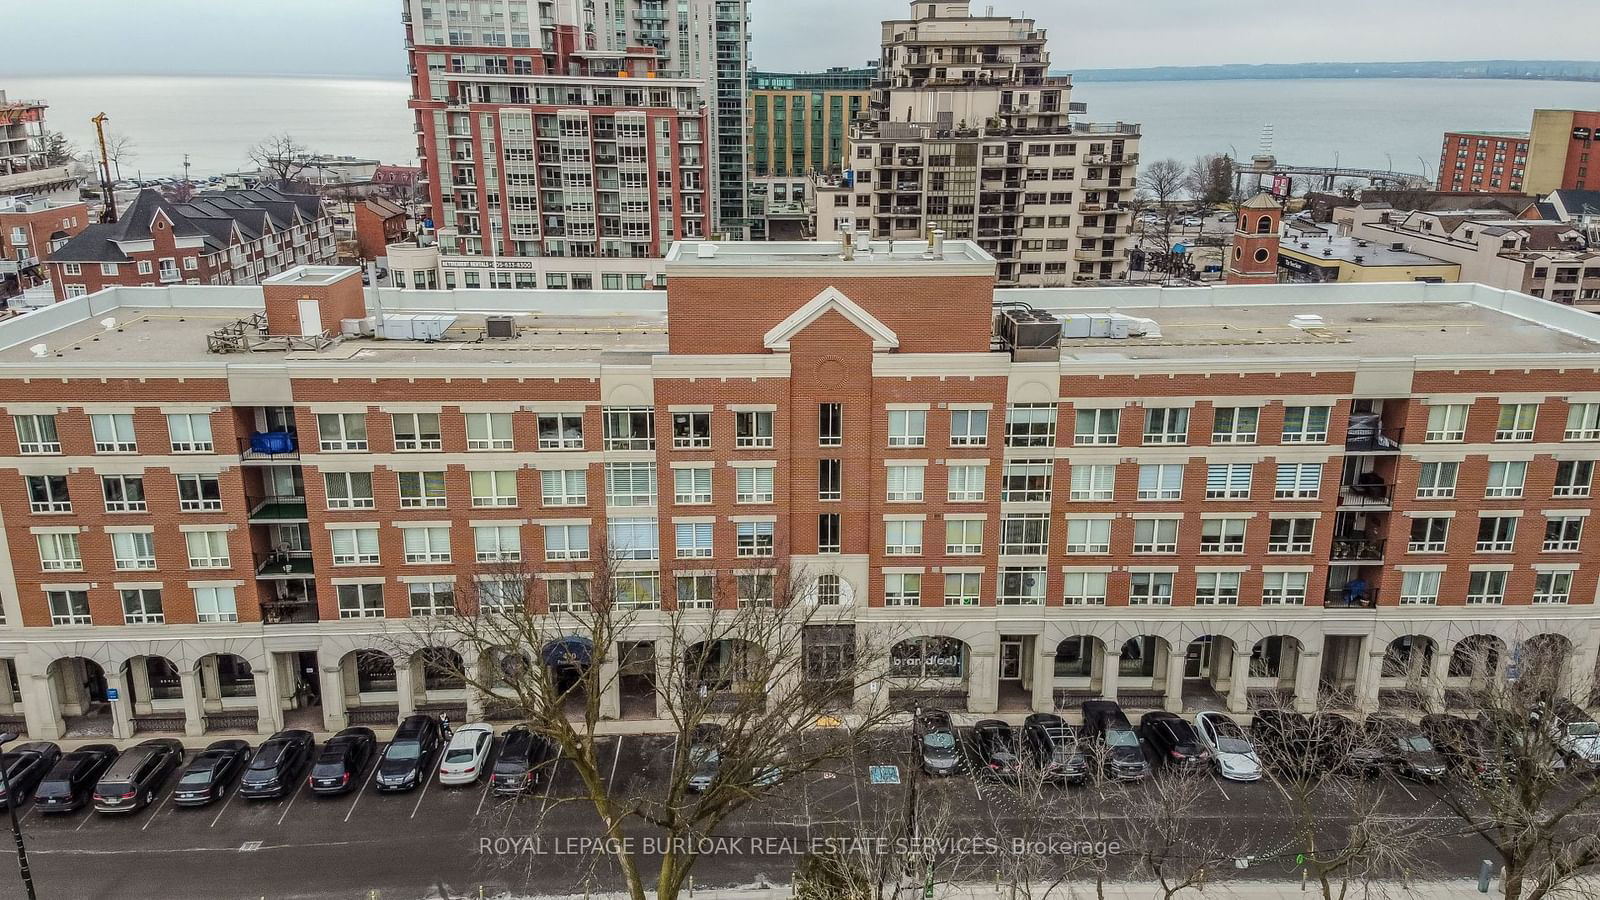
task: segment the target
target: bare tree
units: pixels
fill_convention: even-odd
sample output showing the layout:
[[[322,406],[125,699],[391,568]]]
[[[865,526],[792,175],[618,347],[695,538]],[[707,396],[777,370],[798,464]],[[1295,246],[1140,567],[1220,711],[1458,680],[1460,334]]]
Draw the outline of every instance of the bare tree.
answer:
[[[67,166],[75,160],[78,151],[74,144],[61,131],[43,130],[30,136],[29,143],[29,155],[39,159],[43,166],[52,167]]]
[[[1182,892],[1202,887],[1213,872],[1234,857],[1225,840],[1225,831],[1199,816],[1214,791],[1209,771],[1162,766],[1156,769],[1141,789],[1131,794],[1128,814],[1130,851],[1135,857],[1142,872],[1155,880],[1160,889],[1163,900],[1171,900]]]
[[[249,150],[248,155],[266,177],[270,178],[280,190],[291,190],[302,180],[301,176],[311,167],[308,149],[288,133],[284,132],[264,139]]]
[[[106,135],[106,149],[107,157],[112,164],[115,180],[122,180],[120,169],[120,164],[124,159],[131,160],[137,156],[135,141],[126,134],[115,133]]]
[[[1234,190],[1235,171],[1232,159],[1224,154],[1213,153],[1197,157],[1186,174],[1186,188],[1191,196],[1206,206],[1215,206],[1226,202]]]
[[[1158,271],[1169,271],[1170,267],[1164,263],[1170,259],[1176,225],[1180,215],[1177,205],[1186,188],[1187,172],[1182,163],[1174,158],[1165,158],[1153,162],[1143,168],[1138,177],[1140,189],[1139,193],[1156,217],[1156,222],[1143,225],[1141,229],[1146,257]]]

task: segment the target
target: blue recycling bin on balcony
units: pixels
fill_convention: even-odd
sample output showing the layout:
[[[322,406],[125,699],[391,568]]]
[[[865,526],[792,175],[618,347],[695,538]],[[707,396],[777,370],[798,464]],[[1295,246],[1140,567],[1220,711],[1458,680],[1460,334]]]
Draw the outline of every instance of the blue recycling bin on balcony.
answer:
[[[251,451],[256,454],[271,455],[277,455],[293,453],[296,449],[296,435],[286,431],[253,433],[250,439]]]

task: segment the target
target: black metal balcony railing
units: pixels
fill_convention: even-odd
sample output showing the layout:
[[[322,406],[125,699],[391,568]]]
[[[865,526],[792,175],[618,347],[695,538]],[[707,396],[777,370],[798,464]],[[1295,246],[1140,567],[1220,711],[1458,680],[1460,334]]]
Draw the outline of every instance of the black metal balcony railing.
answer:
[[[247,494],[246,498],[249,511],[247,519],[250,524],[276,524],[308,521],[306,497],[273,494],[263,495]]]
[[[272,552],[254,554],[254,560],[258,577],[267,578],[308,578],[314,576],[315,570],[313,559],[309,554],[301,554]]]
[[[1380,453],[1397,453],[1401,450],[1404,428],[1383,428],[1381,424],[1374,428],[1359,427],[1353,420],[1346,437],[1345,445],[1347,452]]]
[[[268,599],[260,601],[261,621],[267,625],[315,623],[320,620],[315,592],[309,592],[305,594],[298,594],[279,599]]]
[[[1328,608],[1361,609],[1374,609],[1378,604],[1379,588],[1358,582],[1350,582],[1340,587],[1329,587],[1325,595],[1324,606]]]
[[[1382,539],[1371,539],[1363,537],[1344,537],[1334,536],[1329,557],[1334,561],[1382,561],[1384,554],[1386,541]]]
[[[1392,503],[1393,485],[1380,481],[1359,481],[1355,483],[1342,485],[1339,492],[1339,505],[1343,507],[1387,507]]]

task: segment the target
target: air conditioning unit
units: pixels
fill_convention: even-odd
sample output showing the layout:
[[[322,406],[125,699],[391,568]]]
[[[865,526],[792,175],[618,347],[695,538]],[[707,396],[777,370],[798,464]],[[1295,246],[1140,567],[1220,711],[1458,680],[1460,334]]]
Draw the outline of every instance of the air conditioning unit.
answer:
[[[518,335],[514,317],[507,315],[492,315],[485,317],[485,336],[490,339],[497,339],[506,340],[513,339]]]

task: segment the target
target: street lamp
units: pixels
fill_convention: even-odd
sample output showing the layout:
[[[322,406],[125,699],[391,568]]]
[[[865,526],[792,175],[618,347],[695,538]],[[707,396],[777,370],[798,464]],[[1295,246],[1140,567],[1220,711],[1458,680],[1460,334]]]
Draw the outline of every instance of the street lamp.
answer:
[[[9,815],[11,828],[15,841],[20,873],[28,900],[37,900],[20,825],[16,812],[16,799],[11,791],[3,755],[0,755],[0,789],[4,794]],[[0,733],[0,750],[6,744],[16,740],[19,735],[9,732]]]

